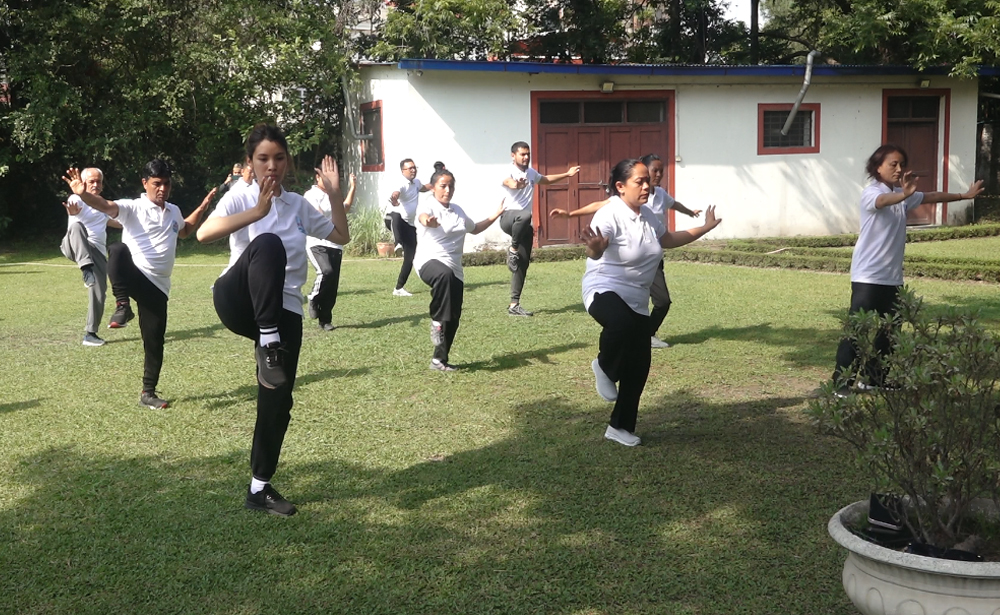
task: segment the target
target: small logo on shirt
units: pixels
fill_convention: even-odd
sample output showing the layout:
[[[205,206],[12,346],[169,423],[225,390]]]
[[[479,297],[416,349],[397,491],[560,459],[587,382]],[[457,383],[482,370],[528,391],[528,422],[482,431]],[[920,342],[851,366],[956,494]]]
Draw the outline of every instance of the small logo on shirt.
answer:
[[[178,224],[176,220],[173,220],[171,224],[171,229],[175,234],[179,232],[179,228]]]
[[[301,218],[297,215],[295,219],[298,230],[303,234],[307,234],[302,223]]]

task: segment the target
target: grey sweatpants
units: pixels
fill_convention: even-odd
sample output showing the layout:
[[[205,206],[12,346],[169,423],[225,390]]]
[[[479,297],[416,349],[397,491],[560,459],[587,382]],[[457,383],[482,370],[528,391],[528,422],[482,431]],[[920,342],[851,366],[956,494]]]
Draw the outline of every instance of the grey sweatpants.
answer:
[[[93,287],[88,288],[89,298],[87,320],[85,332],[97,333],[104,313],[107,287],[107,257],[87,241],[88,235],[85,226],[78,222],[68,228],[60,246],[63,254],[69,259],[74,261],[81,268],[87,265],[92,265],[97,282]]]

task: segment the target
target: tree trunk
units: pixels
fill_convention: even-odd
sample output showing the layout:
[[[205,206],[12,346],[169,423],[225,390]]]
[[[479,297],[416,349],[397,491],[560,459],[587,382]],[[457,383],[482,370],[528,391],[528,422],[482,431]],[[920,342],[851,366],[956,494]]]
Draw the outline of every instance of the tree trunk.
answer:
[[[758,64],[759,60],[759,26],[758,22],[759,8],[759,0],[751,0],[750,33],[750,64]]]

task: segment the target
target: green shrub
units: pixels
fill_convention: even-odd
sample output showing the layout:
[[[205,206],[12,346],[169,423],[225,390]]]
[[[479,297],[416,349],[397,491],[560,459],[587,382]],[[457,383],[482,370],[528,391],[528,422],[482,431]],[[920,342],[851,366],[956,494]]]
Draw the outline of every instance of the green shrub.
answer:
[[[351,237],[350,243],[345,246],[345,250],[349,255],[358,256],[372,256],[377,255],[376,243],[392,241],[392,235],[385,227],[383,213],[375,206],[360,206],[352,208],[348,215],[348,220]]]

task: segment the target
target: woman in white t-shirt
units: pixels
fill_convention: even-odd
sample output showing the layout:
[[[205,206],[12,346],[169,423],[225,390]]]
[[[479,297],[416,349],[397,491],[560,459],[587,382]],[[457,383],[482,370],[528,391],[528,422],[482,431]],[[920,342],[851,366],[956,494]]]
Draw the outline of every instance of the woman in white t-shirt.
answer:
[[[682,246],[699,238],[717,226],[722,220],[716,218],[714,205],[707,208],[704,226],[685,231],[667,232],[662,219],[646,205],[650,191],[650,176],[647,167],[635,158],[619,162],[613,169],[609,183],[612,196],[607,205],[601,208],[581,234],[588,258],[582,282],[583,300],[588,313],[602,326],[599,355],[592,363],[598,393],[604,400],[616,402],[604,438],[629,446],[637,446],[641,441],[634,433],[639,401],[650,369],[651,349],[649,341],[649,304],[650,290],[658,265],[662,260],[662,249]]]
[[[852,293],[849,315],[862,310],[877,312],[881,316],[895,313],[898,292],[903,283],[903,264],[906,236],[906,216],[908,211],[924,203],[950,202],[973,198],[983,191],[981,180],[973,183],[967,193],[917,192],[916,185],[917,177],[910,171],[905,171],[908,159],[905,151],[896,145],[884,144],[871,155],[866,164],[866,172],[872,181],[862,192],[860,203],[860,233],[853,252],[851,268]],[[838,346],[834,379],[838,395],[843,396],[849,393],[853,384],[864,389],[884,385],[885,371],[876,358],[864,366],[856,366],[858,351],[855,340],[845,337]],[[883,331],[876,337],[875,350],[881,356],[887,356],[891,350],[890,331]],[[860,380],[855,379],[861,369],[865,372]]]
[[[455,371],[455,367],[448,363],[449,353],[460,323],[464,293],[464,278],[462,258],[466,233],[480,234],[499,218],[503,211],[502,203],[493,215],[479,222],[474,222],[458,205],[451,202],[455,187],[454,175],[442,166],[431,179],[433,198],[419,204],[416,212],[417,230],[417,247],[414,264],[419,276],[431,289],[430,316],[432,320],[430,334],[434,350],[430,368],[440,371]]]
[[[277,465],[293,402],[292,395],[302,338],[302,287],[307,278],[306,235],[343,245],[350,241],[336,161],[326,155],[318,172],[330,201],[331,216],[322,214],[300,195],[282,190],[281,184],[288,169],[290,157],[284,134],[277,127],[261,124],[251,131],[246,143],[247,163],[252,164],[259,190],[243,191],[233,199],[221,201],[198,232],[199,241],[210,242],[231,235],[231,261],[214,285],[213,294],[217,314],[224,325],[233,332],[254,341],[257,367],[257,416],[250,458],[252,477],[245,499],[245,507],[282,516],[295,515],[296,507],[283,497],[269,484]]]

